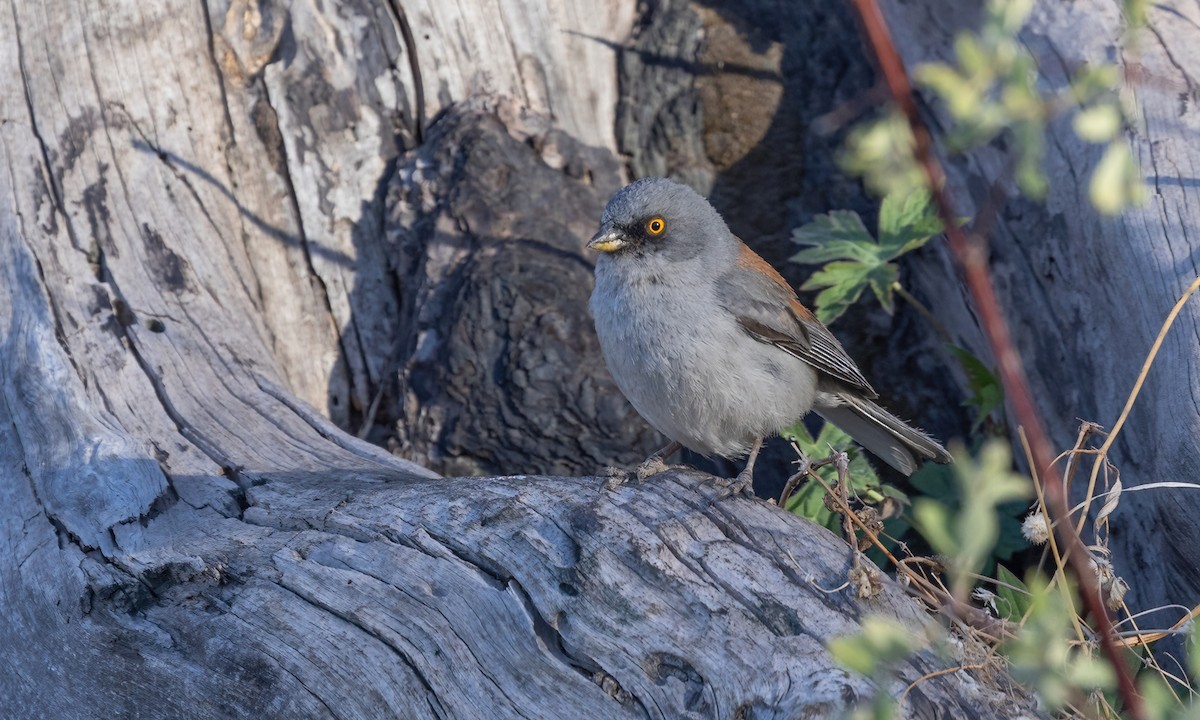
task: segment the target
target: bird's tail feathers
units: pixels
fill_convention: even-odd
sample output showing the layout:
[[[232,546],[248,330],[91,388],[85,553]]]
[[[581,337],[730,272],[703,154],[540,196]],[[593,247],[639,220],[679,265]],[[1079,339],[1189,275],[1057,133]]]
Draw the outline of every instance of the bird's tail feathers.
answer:
[[[918,458],[948,464],[952,458],[943,446],[924,432],[909,425],[870,400],[847,393],[838,393],[836,397],[840,404],[834,405],[818,405],[813,409],[825,419],[843,430],[869,451],[905,475],[911,475],[919,465]]]

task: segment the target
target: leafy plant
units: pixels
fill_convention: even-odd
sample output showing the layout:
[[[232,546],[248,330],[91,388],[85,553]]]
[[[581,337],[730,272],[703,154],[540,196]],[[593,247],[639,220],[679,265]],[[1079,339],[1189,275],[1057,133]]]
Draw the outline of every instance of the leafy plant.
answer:
[[[1004,399],[1003,388],[997,376],[977,357],[961,347],[948,345],[948,349],[956,357],[967,376],[968,388],[971,394],[965,399],[963,404],[975,410],[975,419],[972,424],[971,433],[976,434],[990,414],[1003,406]]]
[[[910,126],[901,113],[892,109],[876,119],[858,124],[848,133],[845,146],[838,159],[840,165],[847,174],[861,178],[869,191],[880,196],[897,194],[904,195],[918,188],[927,187],[924,171],[916,164],[913,154],[914,142]]]
[[[869,707],[861,707],[849,715],[851,719],[887,720],[894,716],[896,707],[886,688],[896,666],[918,650],[928,644],[927,640],[917,635],[894,619],[873,615],[865,618],[858,633],[835,637],[829,643],[828,649],[836,661],[845,667],[875,681],[878,688],[871,699]]]
[[[935,551],[947,557],[954,591],[957,596],[964,597],[972,582],[972,575],[984,569],[985,562],[997,551],[997,541],[1001,538],[1002,516],[997,510],[1002,504],[1032,496],[1032,486],[1028,479],[1011,471],[1011,456],[1007,444],[997,439],[984,444],[977,461],[961,448],[954,452],[955,462],[951,467],[959,490],[958,507],[927,497],[914,500],[913,511],[917,527]],[[1019,524],[1012,518],[1012,530],[1021,546]]]
[[[1058,569],[1051,580],[1035,572],[1024,582],[1003,565],[995,564],[996,581],[967,594],[980,572],[1025,546],[1018,520],[1032,484],[1012,470],[1010,449],[1003,442],[990,441],[974,459],[959,450],[953,469],[926,466],[910,480],[923,495],[914,501],[911,517],[933,549],[945,557],[946,579],[927,558],[887,556],[902,579],[934,609],[961,605],[970,596],[1005,621],[1001,624],[955,613],[954,632],[989,638],[1008,637],[998,648],[1013,677],[1037,691],[1042,709],[1067,716],[1117,717],[1121,709],[1133,712],[1137,694],[1115,688],[1118,672],[1128,677],[1126,662],[1146,667],[1137,676],[1147,718],[1200,718],[1200,702],[1182,669],[1177,676],[1158,665],[1143,636],[1127,641],[1137,649],[1123,654],[1105,644],[1115,666],[1099,659],[1095,631],[1108,626],[1106,616],[1076,614],[1069,577],[1091,579],[1076,553],[1064,559],[1062,546],[1047,545]],[[1116,214],[1147,198],[1142,175],[1124,135],[1134,120],[1116,92],[1123,75],[1113,62],[1088,62],[1071,69],[1064,84],[1040,76],[1037,61],[1020,36],[1035,0],[988,0],[982,28],[956,36],[951,61],[916,65],[913,76],[924,93],[943,107],[949,119],[939,140],[954,153],[1002,143],[1011,160],[1008,177],[1026,197],[1041,198],[1050,187],[1043,166],[1049,122],[1068,118],[1078,139],[1103,147],[1087,185],[1091,204],[1102,214]],[[802,289],[817,291],[815,308],[820,319],[832,323],[869,289],[890,314],[897,294],[937,325],[937,319],[899,284],[898,259],[943,230],[929,205],[928,177],[914,160],[914,134],[907,118],[891,106],[850,131],[839,163],[870,191],[883,196],[876,240],[855,212],[833,211],[796,230],[794,240],[807,247],[792,259],[820,266]],[[887,687],[898,661],[923,646],[893,622],[866,623],[860,633],[831,642],[830,650],[839,661]],[[976,411],[971,434],[979,434],[987,418],[1003,406],[1003,392],[994,372],[968,350],[949,348],[967,375],[970,395],[964,403]],[[1109,606],[1123,609],[1111,565],[1103,561],[1104,539],[1087,551]],[[806,488],[789,505],[803,512],[826,513],[825,524],[837,524],[820,500],[825,488]],[[881,689],[853,717],[889,718],[897,712],[896,702]],[[1130,33],[1145,24],[1149,3],[1144,0],[1119,0]],[[875,477],[850,472],[850,485],[869,488]],[[1035,517],[1046,535],[1048,510],[1040,501]],[[966,264],[963,238],[955,238],[955,255]],[[1200,653],[1192,643],[1192,673],[1200,667]],[[859,532],[874,537],[877,531],[856,520]],[[873,20],[867,2],[859,12],[867,24]],[[1109,466],[1102,452],[1093,469]],[[1083,431],[1074,453],[1085,452]],[[891,45],[872,40],[878,53]],[[954,590],[948,599],[943,581]],[[990,216],[975,221],[988,226]]]
[[[889,315],[895,311],[894,295],[900,294],[917,308],[922,315],[932,319],[932,313],[901,287],[896,261],[905,254],[921,247],[944,230],[927,190],[919,188],[902,194],[889,194],[882,201],[878,220],[879,240],[873,238],[857,212],[843,210],[821,215],[793,232],[793,240],[800,245],[812,246],[791,257],[792,262],[824,265],[810,276],[801,289],[819,291],[814,301],[816,315],[823,323],[833,323],[869,288]],[[989,415],[1003,405],[1003,389],[996,375],[976,357],[962,348],[947,344],[966,373],[971,394],[964,403],[976,410],[971,432],[976,433]]]
[[[843,210],[821,215],[793,232],[793,240],[800,245],[813,246],[791,257],[792,262],[825,265],[810,277],[801,290],[819,290],[815,303],[817,316],[823,323],[830,323],[840,317],[869,287],[889,315],[894,311],[893,290],[900,274],[895,259],[922,246],[942,231],[942,225],[935,214],[928,190],[918,189],[902,194],[889,194],[882,201],[879,216],[879,239],[873,238],[856,212]]]
[[[1111,690],[1115,683],[1112,667],[1092,654],[1086,646],[1074,647],[1071,642],[1074,622],[1070,605],[1062,602],[1062,591],[1052,588],[1042,579],[1033,579],[1030,584],[1024,622],[1020,632],[1000,647],[1008,659],[1010,673],[1014,679],[1036,689],[1039,699],[1054,711],[1070,703],[1076,706],[1085,706],[1088,693],[1094,690]]]
[[[865,503],[876,504],[891,500],[899,504],[907,504],[907,497],[900,491],[881,483],[876,473],[849,435],[826,421],[815,439],[801,421],[780,433],[784,438],[796,444],[806,458],[813,459],[828,456],[831,451],[846,452],[850,459],[848,470],[848,482],[850,494],[861,498]],[[839,517],[825,504],[825,490],[818,482],[810,480],[792,495],[785,504],[787,510],[818,523],[836,532],[839,528]],[[835,468],[828,464],[812,470],[831,486],[838,482]]]
[[[904,660],[916,649],[925,644],[923,640],[893,619],[872,615],[865,619],[858,633],[836,637],[830,641],[829,648],[835,659],[845,667],[868,677],[877,677],[892,666]]]
[[[978,32],[960,31],[954,42],[954,62],[930,62],[914,66],[914,80],[940,100],[952,120],[943,137],[951,152],[962,152],[989,144],[1002,135],[1009,140],[1016,184],[1027,197],[1042,198],[1049,186],[1042,165],[1046,144],[1046,128],[1052,119],[1075,110],[1073,128],[1084,141],[1107,146],[1089,181],[1089,193],[1093,206],[1104,214],[1117,214],[1130,205],[1142,203],[1148,195],[1138,166],[1122,133],[1129,119],[1114,90],[1120,81],[1119,69],[1111,63],[1088,63],[1077,68],[1066,86],[1053,91],[1042,90],[1048,84],[1039,74],[1036,59],[1018,36],[1034,5],[1033,0],[989,0],[982,28]],[[890,108],[876,119],[859,124],[849,132],[839,165],[850,175],[861,177],[868,190],[879,195],[906,194],[916,188],[928,188],[927,179],[913,157],[914,141],[909,124],[900,112]],[[1144,24],[1147,0],[1123,0],[1123,10],[1132,28]]]
[[[1003,565],[997,563],[996,570],[997,589],[996,593],[998,597],[996,608],[999,616],[1010,621],[1020,622],[1032,605],[1031,593],[1025,583]]]
[[[1146,192],[1138,166],[1121,134],[1127,119],[1114,90],[1120,76],[1115,65],[1097,62],[1079,67],[1065,88],[1048,92],[1040,90],[1037,61],[1018,36],[1033,7],[1033,0],[990,0],[980,32],[960,32],[955,39],[955,63],[924,63],[914,68],[916,82],[937,95],[954,121],[945,137],[950,150],[960,152],[987,144],[1002,134],[1010,138],[1017,186],[1029,197],[1041,198],[1049,187],[1042,166],[1049,120],[1077,107],[1072,127],[1082,140],[1108,145],[1089,182],[1089,192],[1094,207],[1104,214],[1115,214],[1145,200]],[[1126,0],[1125,11],[1132,20],[1144,16],[1145,2]]]

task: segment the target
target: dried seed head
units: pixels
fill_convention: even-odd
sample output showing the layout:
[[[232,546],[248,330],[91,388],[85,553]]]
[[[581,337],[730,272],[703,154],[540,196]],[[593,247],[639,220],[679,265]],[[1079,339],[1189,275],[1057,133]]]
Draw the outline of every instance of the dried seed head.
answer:
[[[993,615],[998,615],[996,604],[997,595],[991,591],[983,587],[977,587],[971,593],[972,598],[990,610]]]
[[[1112,581],[1106,589],[1107,593],[1106,603],[1108,608],[1115,611],[1120,609],[1123,605],[1123,598],[1129,588],[1128,584],[1119,576],[1114,576]]]
[[[1041,511],[1031,513],[1026,517],[1022,524],[1022,534],[1031,544],[1040,545],[1046,543],[1049,538],[1050,529],[1046,517]]]
[[[877,534],[883,530],[884,526],[881,518],[877,510],[873,507],[867,506],[857,511],[856,514],[859,519],[868,529]]]
[[[1102,587],[1106,587],[1111,584],[1115,576],[1111,562],[1103,558],[1093,557],[1089,562],[1095,573],[1098,580]]]
[[[856,596],[861,599],[873,597],[882,591],[882,582],[879,571],[874,566],[863,563],[851,569],[848,578],[855,590]]]

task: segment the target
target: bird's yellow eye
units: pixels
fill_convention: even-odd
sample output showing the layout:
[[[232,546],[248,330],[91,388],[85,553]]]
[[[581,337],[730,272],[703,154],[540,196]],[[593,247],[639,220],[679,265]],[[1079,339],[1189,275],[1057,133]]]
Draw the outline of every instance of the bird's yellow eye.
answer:
[[[661,235],[664,231],[666,226],[664,220],[660,217],[655,217],[647,222],[646,228],[650,235],[656,236]]]

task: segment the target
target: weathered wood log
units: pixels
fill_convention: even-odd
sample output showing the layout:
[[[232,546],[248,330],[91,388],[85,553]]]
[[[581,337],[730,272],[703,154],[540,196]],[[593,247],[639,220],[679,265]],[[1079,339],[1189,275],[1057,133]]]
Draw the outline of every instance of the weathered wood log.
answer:
[[[831,209],[856,209],[870,222],[875,210],[857,182],[837,170],[837,158],[848,124],[833,132],[820,129],[818,120],[847,106],[867,109],[874,77],[849,4],[665,0],[640,19],[629,43],[618,51],[622,98],[617,117],[619,149],[629,155],[634,174],[666,174],[686,181],[708,195],[734,231],[799,287],[812,269],[787,261],[797,251],[790,230]],[[892,319],[870,302],[862,302],[832,328],[885,399],[887,406],[946,440],[962,436],[969,425],[962,408],[962,386],[946,368],[954,365],[929,324],[902,303]],[[769,441],[762,461],[766,476],[757,480],[759,489],[778,492],[769,477],[786,477],[795,453],[782,441]]]
[[[1007,195],[990,244],[990,263],[1029,377],[1057,447],[1069,450],[1081,418],[1111,426],[1118,416],[1166,313],[1195,276],[1198,214],[1190,168],[1196,164],[1200,65],[1195,38],[1200,16],[1184,3],[1159,3],[1149,10],[1148,25],[1122,53],[1124,25],[1117,6],[1097,1],[1060,5],[1038,3],[1024,36],[1049,83],[1060,87],[1074,69],[1099,57],[1120,62],[1126,73],[1121,90],[1138,117],[1129,135],[1152,194],[1148,205],[1117,219],[1102,218],[1090,207],[1086,185],[1103,149],[1080,141],[1066,119],[1052,124],[1046,153],[1051,192],[1044,203]],[[620,61],[623,82],[618,141],[637,172],[670,173],[710,191],[733,228],[797,282],[807,270],[789,265],[787,229],[830,207],[869,210],[869,204],[830,169],[840,139],[813,132],[816,116],[846,107],[862,112],[872,80],[847,6],[672,0],[641,19]],[[1193,395],[1200,358],[1194,339],[1200,316],[1192,300],[1168,337],[1111,456],[1127,485],[1194,477],[1200,467],[1199,410]],[[833,327],[893,407],[948,439],[964,433],[957,362],[921,319],[902,304],[891,324],[878,312],[855,314]],[[1192,607],[1200,593],[1197,497],[1171,490],[1126,495],[1110,522],[1117,569],[1132,584],[1129,599],[1137,611],[1172,603]],[[953,61],[954,33],[980,27],[983,2],[908,1],[884,3],[897,42],[909,64],[927,60]],[[952,261],[934,242],[903,262],[905,284],[930,306],[957,343],[986,359],[991,357]],[[992,184],[1005,176],[1010,157],[1002,143],[951,163],[950,187],[965,215],[986,207]],[[721,130],[739,123],[744,137],[755,130],[762,141],[731,163],[721,150],[729,147]],[[741,101],[732,114],[712,85],[738,77]],[[1165,627],[1180,617],[1176,608],[1151,623]],[[927,108],[937,126],[939,107]]]
[[[605,42],[622,41],[634,14],[631,2],[598,16],[580,2],[555,7],[505,1],[488,10],[419,3],[110,3],[103,8],[54,1],[10,4],[0,15],[0,152],[0,340],[0,704],[12,716],[329,717],[788,717],[833,714],[875,691],[875,683],[836,668],[824,643],[876,612],[918,628],[929,619],[894,583],[863,602],[843,588],[850,549],[824,530],[759,501],[715,499],[718,480],[682,471],[610,492],[595,477],[442,478],[340,431],[367,423],[393,372],[428,433],[401,435],[415,456],[472,471],[530,456],[530,467],[561,468],[621,459],[652,440],[603,381],[581,306],[589,278],[579,252],[598,203],[615,183],[613,160],[586,148],[610,149],[617,73]],[[553,378],[575,378],[575,407],[596,409],[530,438],[480,439],[468,411],[492,384],[521,388],[507,377],[446,373],[477,336],[482,357],[511,374],[519,370],[542,412],[566,396]],[[911,717],[1011,717],[1024,701],[963,671],[920,680],[906,697]],[[555,188],[556,204],[531,218],[523,205],[505,217],[493,194],[519,188],[485,173],[505,168]],[[925,651],[902,663],[885,689],[896,695],[930,672],[962,661]],[[500,111],[507,106],[549,111],[560,125],[535,128]],[[507,91],[516,103],[463,104],[468,90]],[[522,428],[510,415],[524,399],[513,395],[491,405],[501,422]],[[548,381],[528,359],[561,349]],[[389,264],[391,251],[412,253],[412,265]],[[430,330],[455,340],[449,345],[421,339]],[[529,344],[515,355],[500,347],[510,340]],[[508,323],[484,326],[489,308]],[[537,297],[538,279],[559,295]],[[562,272],[558,287],[536,273]]]
[[[449,474],[493,474],[524,467],[529,473],[586,474],[610,464],[632,466],[664,443],[632,410],[606,372],[586,306],[592,283],[592,263],[581,255],[581,241],[589,237],[608,197],[621,186],[617,166],[609,151],[584,145],[513,103],[477,100],[452,111],[433,126],[425,143],[401,162],[388,196],[388,228],[401,297],[399,381],[404,415],[394,424],[396,451]]]
[[[1104,218],[1090,207],[1086,186],[1102,150],[1077,138],[1066,119],[1052,125],[1046,148],[1050,190],[1044,203],[1009,195],[994,225],[989,260],[1032,386],[1056,446],[1065,451],[1072,446],[1080,418],[1112,428],[1166,315],[1199,271],[1194,258],[1200,248],[1200,211],[1192,169],[1200,160],[1197,78],[1200,74],[1200,13],[1194,4],[1167,2],[1149,7],[1148,26],[1120,53],[1125,26],[1119,8],[1100,1],[1070,4],[1038,4],[1024,37],[1049,82],[1061,87],[1074,70],[1097,57],[1120,63],[1126,76],[1120,89],[1137,120],[1127,133],[1150,190],[1149,203],[1115,219]],[[1182,310],[1111,453],[1125,487],[1161,481],[1190,481],[1200,473],[1200,407],[1194,394],[1200,372],[1200,308],[1193,302]],[[1125,494],[1109,522],[1116,569],[1132,586],[1126,599],[1136,612],[1172,603],[1192,607],[1200,594],[1200,494],[1167,490]],[[908,62],[947,58],[956,29],[979,26],[978,10],[956,2],[923,0],[889,4],[888,15]],[[961,344],[986,353],[975,319],[960,300],[962,293],[944,257],[931,253],[912,267],[912,281]],[[1005,175],[1006,155],[1000,146],[976,152],[955,164],[949,184],[965,214],[985,206],[990,184]],[[1137,622],[1160,628],[1173,624],[1182,612],[1176,608]],[[1087,482],[1076,482],[1075,491],[1081,494]]]

